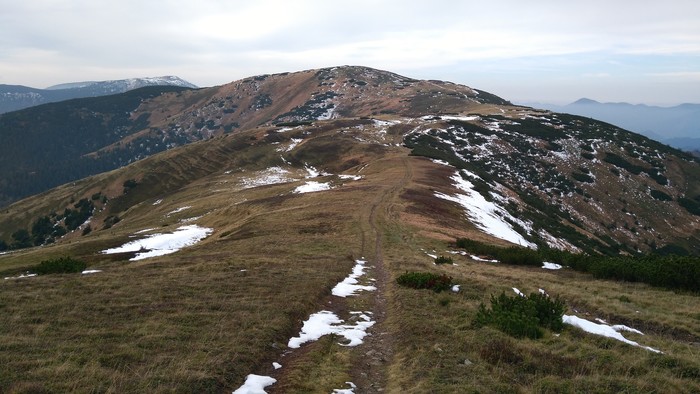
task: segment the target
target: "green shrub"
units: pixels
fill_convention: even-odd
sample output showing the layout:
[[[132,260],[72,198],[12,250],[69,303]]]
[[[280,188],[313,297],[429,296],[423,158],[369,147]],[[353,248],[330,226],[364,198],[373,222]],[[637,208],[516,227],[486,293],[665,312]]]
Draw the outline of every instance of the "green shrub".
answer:
[[[509,297],[502,293],[497,297],[491,295],[491,306],[489,310],[481,303],[474,323],[479,326],[489,325],[517,338],[527,337],[533,339],[541,338],[543,334],[542,327],[556,331],[561,331],[563,327],[562,317],[565,309],[564,303],[557,299],[552,299],[544,295],[534,293],[529,296],[518,296]]]
[[[87,266],[86,262],[68,257],[62,257],[57,259],[42,261],[39,265],[35,267],[33,271],[39,275],[59,273],[69,273],[82,272]]]
[[[437,265],[443,264],[447,264],[452,265],[453,263],[453,259],[450,257],[440,256],[434,259],[434,263]]]
[[[439,292],[450,289],[452,285],[452,278],[444,274],[441,275],[432,273],[418,272],[406,272],[397,278],[397,283],[400,285],[416,289],[430,289],[436,292]]]

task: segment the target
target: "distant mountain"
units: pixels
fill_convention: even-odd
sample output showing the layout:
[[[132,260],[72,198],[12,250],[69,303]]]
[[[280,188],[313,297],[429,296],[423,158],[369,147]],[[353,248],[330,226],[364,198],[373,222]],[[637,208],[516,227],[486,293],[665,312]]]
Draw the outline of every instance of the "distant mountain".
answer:
[[[119,80],[74,82],[56,85],[45,89],[39,89],[18,85],[6,85],[0,84],[0,113],[4,113],[22,109],[42,104],[77,98],[102,96],[121,93],[147,86],[172,86],[192,88],[198,87],[176,76],[158,77],[135,78]]]
[[[558,112],[568,113],[598,119],[638,133],[683,150],[690,151],[700,148],[700,104],[683,104],[672,107],[649,106],[641,104],[635,105],[627,103],[602,103],[586,98],[582,98],[572,103],[562,106],[551,104],[527,104],[539,108],[543,108]]]

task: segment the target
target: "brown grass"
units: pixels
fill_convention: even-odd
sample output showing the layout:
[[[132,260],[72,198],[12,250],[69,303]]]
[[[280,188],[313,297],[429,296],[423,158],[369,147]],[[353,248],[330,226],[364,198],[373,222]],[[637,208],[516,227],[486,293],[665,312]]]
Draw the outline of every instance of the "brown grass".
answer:
[[[174,161],[164,182],[119,213],[123,220],[112,228],[58,244],[0,256],[0,271],[5,277],[23,271],[44,259],[66,255],[82,258],[104,272],[90,276],[58,275],[0,281],[0,392],[221,392],[236,389],[249,373],[269,374],[279,379],[275,392],[325,392],[347,387],[344,381],[358,381],[372,349],[339,347],[331,336],[283,356],[289,338],[298,334],[301,324],[310,314],[326,308],[338,311],[385,309],[386,323],[371,330],[373,337],[385,334],[392,339],[366,345],[391,347],[391,357],[375,368],[387,368],[385,392],[700,392],[700,323],[696,295],[676,293],[639,284],[595,280],[567,269],[559,271],[474,262],[463,256],[453,256],[456,266],[435,266],[423,250],[446,254],[450,237],[463,236],[503,244],[477,231],[454,204],[432,197],[435,188],[447,193],[455,192],[437,179],[451,175],[444,168],[421,158],[408,158],[402,148],[391,148],[388,154],[342,138],[337,143],[348,144],[333,165],[361,175],[365,178],[326,192],[300,195],[290,193],[301,182],[242,189],[239,180],[281,159],[271,146],[231,152],[232,136],[213,141],[207,152],[209,160],[225,163],[214,169],[190,147],[152,158],[104,180],[105,188],[121,179],[159,168],[161,162]],[[644,336],[625,334],[628,338],[664,351],[663,356],[567,327],[558,337],[549,332],[540,340],[516,340],[492,328],[475,328],[472,323],[480,303],[513,286],[528,294],[540,288],[565,300],[570,312],[590,319],[600,317],[613,324],[626,324],[646,332]],[[180,226],[179,220],[202,215],[197,224],[214,228],[214,233],[201,243],[171,255],[135,262],[126,261],[128,256],[106,256],[98,251],[124,243],[136,231],[152,227],[164,232]],[[355,258],[383,256],[383,269],[373,268],[369,275],[386,275],[383,307],[373,292],[342,300],[329,296],[331,288],[349,273]],[[460,293],[440,293],[396,287],[393,280],[408,269],[444,273],[462,285]],[[90,187],[82,188],[48,195],[57,202]],[[272,371],[273,360],[284,364],[281,371]],[[187,205],[189,209],[167,217],[167,213]],[[189,164],[178,161],[183,155]]]

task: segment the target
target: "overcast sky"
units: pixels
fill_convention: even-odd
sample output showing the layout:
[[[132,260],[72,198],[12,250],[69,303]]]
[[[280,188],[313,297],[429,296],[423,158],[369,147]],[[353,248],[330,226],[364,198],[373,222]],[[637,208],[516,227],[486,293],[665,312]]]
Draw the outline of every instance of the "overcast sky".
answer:
[[[584,97],[600,100],[669,105],[687,102],[700,103],[700,0],[598,0],[466,1],[420,0],[383,1],[257,0],[253,1],[175,0],[0,0],[0,84],[18,84],[41,88],[65,82],[118,79],[143,76],[176,75],[200,86],[213,86],[254,75],[349,64],[362,65],[391,71],[413,78],[447,80],[492,92],[512,101],[565,103]]]

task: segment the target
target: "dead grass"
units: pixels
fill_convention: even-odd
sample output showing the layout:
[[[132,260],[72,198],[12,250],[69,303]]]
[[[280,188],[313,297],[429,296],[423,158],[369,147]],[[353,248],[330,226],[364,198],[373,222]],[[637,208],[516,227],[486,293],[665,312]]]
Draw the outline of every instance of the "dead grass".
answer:
[[[452,256],[457,266],[435,266],[422,249],[444,254],[451,234],[500,243],[477,231],[450,202],[430,197],[438,176],[449,176],[440,166],[420,158],[406,158],[402,149],[373,153],[355,142],[338,158],[338,169],[356,162],[347,172],[363,174],[364,178],[323,193],[291,194],[301,182],[242,189],[239,179],[280,160],[277,152],[260,148],[240,156],[226,138],[216,139],[223,146],[207,151],[213,162],[230,155],[218,169],[198,162],[195,147],[179,151],[191,164],[171,167],[172,175],[119,215],[123,220],[109,230],[96,231],[73,241],[0,256],[0,275],[19,273],[42,260],[66,255],[81,258],[104,272],[90,276],[58,275],[0,281],[0,392],[221,392],[236,389],[250,372],[280,377],[276,392],[329,392],[356,378],[358,364],[368,361],[365,348],[342,348],[330,336],[281,358],[289,338],[297,335],[303,320],[328,305],[330,289],[350,272],[354,259],[365,253],[370,260],[376,255],[371,216],[380,236],[386,276],[387,320],[383,328],[390,335],[394,358],[386,361],[388,373],[385,392],[700,392],[700,316],[697,311],[697,295],[681,294],[637,284],[602,281],[568,270],[557,271],[474,262],[463,256]],[[547,332],[541,340],[516,340],[490,327],[476,328],[471,324],[480,303],[513,286],[528,294],[541,288],[566,300],[570,313],[638,328],[647,335],[625,334],[628,338],[664,351],[663,356],[567,327],[559,337]],[[179,227],[180,220],[200,216],[195,223],[214,228],[214,233],[199,244],[171,255],[129,263],[126,256],[104,256],[98,251],[124,243],[134,233],[147,227],[167,231]],[[408,270],[446,273],[462,286],[458,294],[399,288],[394,278]],[[337,310],[371,310],[377,302],[373,294],[331,303]],[[145,169],[158,169],[158,160],[176,160],[178,152],[144,161]],[[407,172],[412,176],[400,190],[394,190]],[[186,175],[192,165],[207,176]],[[166,214],[185,205],[192,207],[173,216]],[[285,365],[279,373],[272,370],[273,360]],[[396,193],[382,200],[380,192]]]

